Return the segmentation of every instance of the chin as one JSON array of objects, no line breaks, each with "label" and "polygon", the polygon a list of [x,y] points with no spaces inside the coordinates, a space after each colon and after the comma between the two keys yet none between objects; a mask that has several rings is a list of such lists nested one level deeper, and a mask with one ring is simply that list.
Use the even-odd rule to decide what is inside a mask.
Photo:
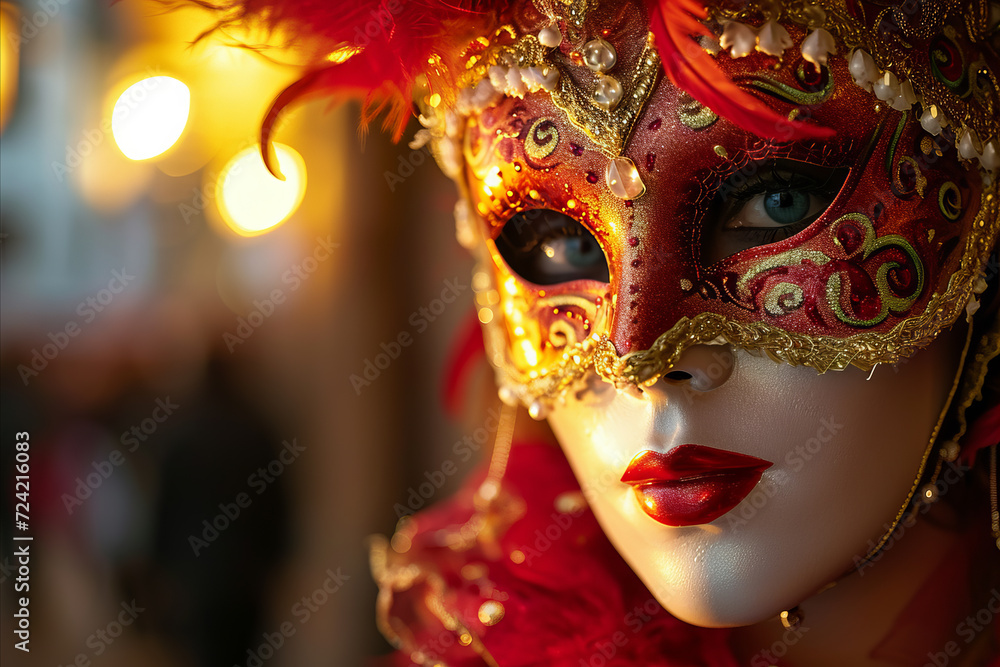
[{"label": "chin", "polygon": [[[766,621],[795,606],[825,583],[812,572],[792,572],[782,563],[750,545],[730,543],[719,535],[708,535],[700,528],[671,528],[654,526],[651,530],[661,534],[665,543],[658,546],[649,542],[649,534],[638,539],[646,544],[636,547],[637,535],[621,530],[609,530],[610,540],[661,605],[676,618],[690,624],[707,628],[743,627]],[[623,528],[623,521],[619,518],[616,526]]]}]

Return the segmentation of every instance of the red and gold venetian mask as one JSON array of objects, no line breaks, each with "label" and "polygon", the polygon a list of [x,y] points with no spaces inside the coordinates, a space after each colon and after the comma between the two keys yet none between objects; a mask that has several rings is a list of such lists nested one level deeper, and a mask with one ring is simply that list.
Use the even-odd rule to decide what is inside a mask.
[{"label": "red and gold venetian mask", "polygon": [[[998,70],[985,3],[925,2],[908,13],[907,6],[853,0],[813,4],[721,3],[709,7],[700,44],[689,44],[710,59],[734,92],[729,101],[744,114],[722,115],[703,103],[712,78],[681,88],[664,78],[646,10],[632,3],[520,5],[510,23],[467,50],[466,86],[447,110],[425,107],[425,126],[445,170],[460,183],[459,236],[483,260],[474,282],[495,365],[508,398],[533,403],[535,414],[594,367],[607,381],[642,386],[667,373],[685,347],[724,342],[823,371],[898,362],[926,345],[964,313],[975,311],[984,263],[996,246],[998,227],[997,156]],[[662,68],[677,70],[677,53]]]}]

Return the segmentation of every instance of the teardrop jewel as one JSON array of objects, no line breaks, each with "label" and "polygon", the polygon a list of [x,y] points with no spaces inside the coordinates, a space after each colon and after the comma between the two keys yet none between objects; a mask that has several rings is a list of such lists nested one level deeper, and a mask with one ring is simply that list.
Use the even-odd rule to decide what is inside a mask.
[{"label": "teardrop jewel", "polygon": [[634,163],[627,157],[616,157],[609,163],[606,173],[606,181],[609,188],[614,195],[624,200],[633,200],[642,196],[645,191],[645,186]]}]

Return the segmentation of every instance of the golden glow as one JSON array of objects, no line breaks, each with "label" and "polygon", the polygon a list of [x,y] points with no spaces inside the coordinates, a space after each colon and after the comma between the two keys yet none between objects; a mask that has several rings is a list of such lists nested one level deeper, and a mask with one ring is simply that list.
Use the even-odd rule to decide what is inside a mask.
[{"label": "golden glow", "polygon": [[351,46],[345,46],[340,48],[339,48],[327,55],[326,59],[331,62],[336,64],[340,64],[345,62],[355,55],[359,53],[363,50],[361,47]]},{"label": "golden glow", "polygon": [[306,188],[306,170],[304,162],[299,154],[288,146],[275,143],[274,147],[280,169],[285,177],[284,182],[275,178],[267,171],[256,145],[237,153],[224,167],[216,184],[216,197],[220,213],[229,227],[242,236],[255,236],[273,229],[288,219],[300,205]]},{"label": "golden glow", "polygon": [[516,296],[518,292],[516,282],[513,276],[508,276],[504,282],[504,288],[507,293],[512,296]]},{"label": "golden glow", "polygon": [[15,37],[19,34],[16,25],[19,15],[17,7],[7,2],[1,2],[0,7],[0,36],[4,37],[0,41],[0,132],[5,127],[9,119],[17,96],[18,80],[19,40]]},{"label": "golden glow", "polygon": [[126,89],[119,97],[114,106],[111,121],[112,133],[119,148],[126,157],[133,160],[146,160],[162,154],[174,145],[180,137],[187,123],[190,107],[190,91],[184,83],[170,76],[154,76],[143,79]]},{"label": "golden glow", "polygon": [[536,351],[529,340],[521,340],[520,343],[526,364],[529,366],[536,366],[538,362],[537,354]]},{"label": "golden glow", "polygon": [[493,166],[485,178],[483,183],[490,189],[498,187],[503,183],[499,166]]},{"label": "golden glow", "polygon": [[428,103],[430,107],[435,108],[439,106],[441,102],[441,95],[437,93],[433,93],[429,98]]},{"label": "golden glow", "polygon": [[478,318],[480,322],[484,324],[488,324],[492,321],[494,316],[492,309],[487,307],[479,308],[478,314]]}]

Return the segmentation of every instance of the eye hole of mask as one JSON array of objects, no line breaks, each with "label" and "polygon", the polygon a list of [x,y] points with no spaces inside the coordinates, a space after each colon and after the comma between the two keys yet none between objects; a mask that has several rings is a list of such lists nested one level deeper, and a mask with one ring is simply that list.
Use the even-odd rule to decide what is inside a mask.
[{"label": "eye hole of mask", "polygon": [[707,266],[746,249],[771,244],[788,238],[805,229],[825,212],[841,189],[850,170],[845,167],[825,167],[788,160],[770,160],[762,162],[752,162],[731,176],[720,186],[706,219],[701,261]]},{"label": "eye hole of mask", "polygon": [[581,279],[589,279],[601,282],[609,282],[609,269],[603,250],[595,237],[581,223],[562,213],[548,209],[536,209],[518,213],[508,219],[495,243],[499,252],[512,270],[525,280],[541,285],[551,285]]}]

